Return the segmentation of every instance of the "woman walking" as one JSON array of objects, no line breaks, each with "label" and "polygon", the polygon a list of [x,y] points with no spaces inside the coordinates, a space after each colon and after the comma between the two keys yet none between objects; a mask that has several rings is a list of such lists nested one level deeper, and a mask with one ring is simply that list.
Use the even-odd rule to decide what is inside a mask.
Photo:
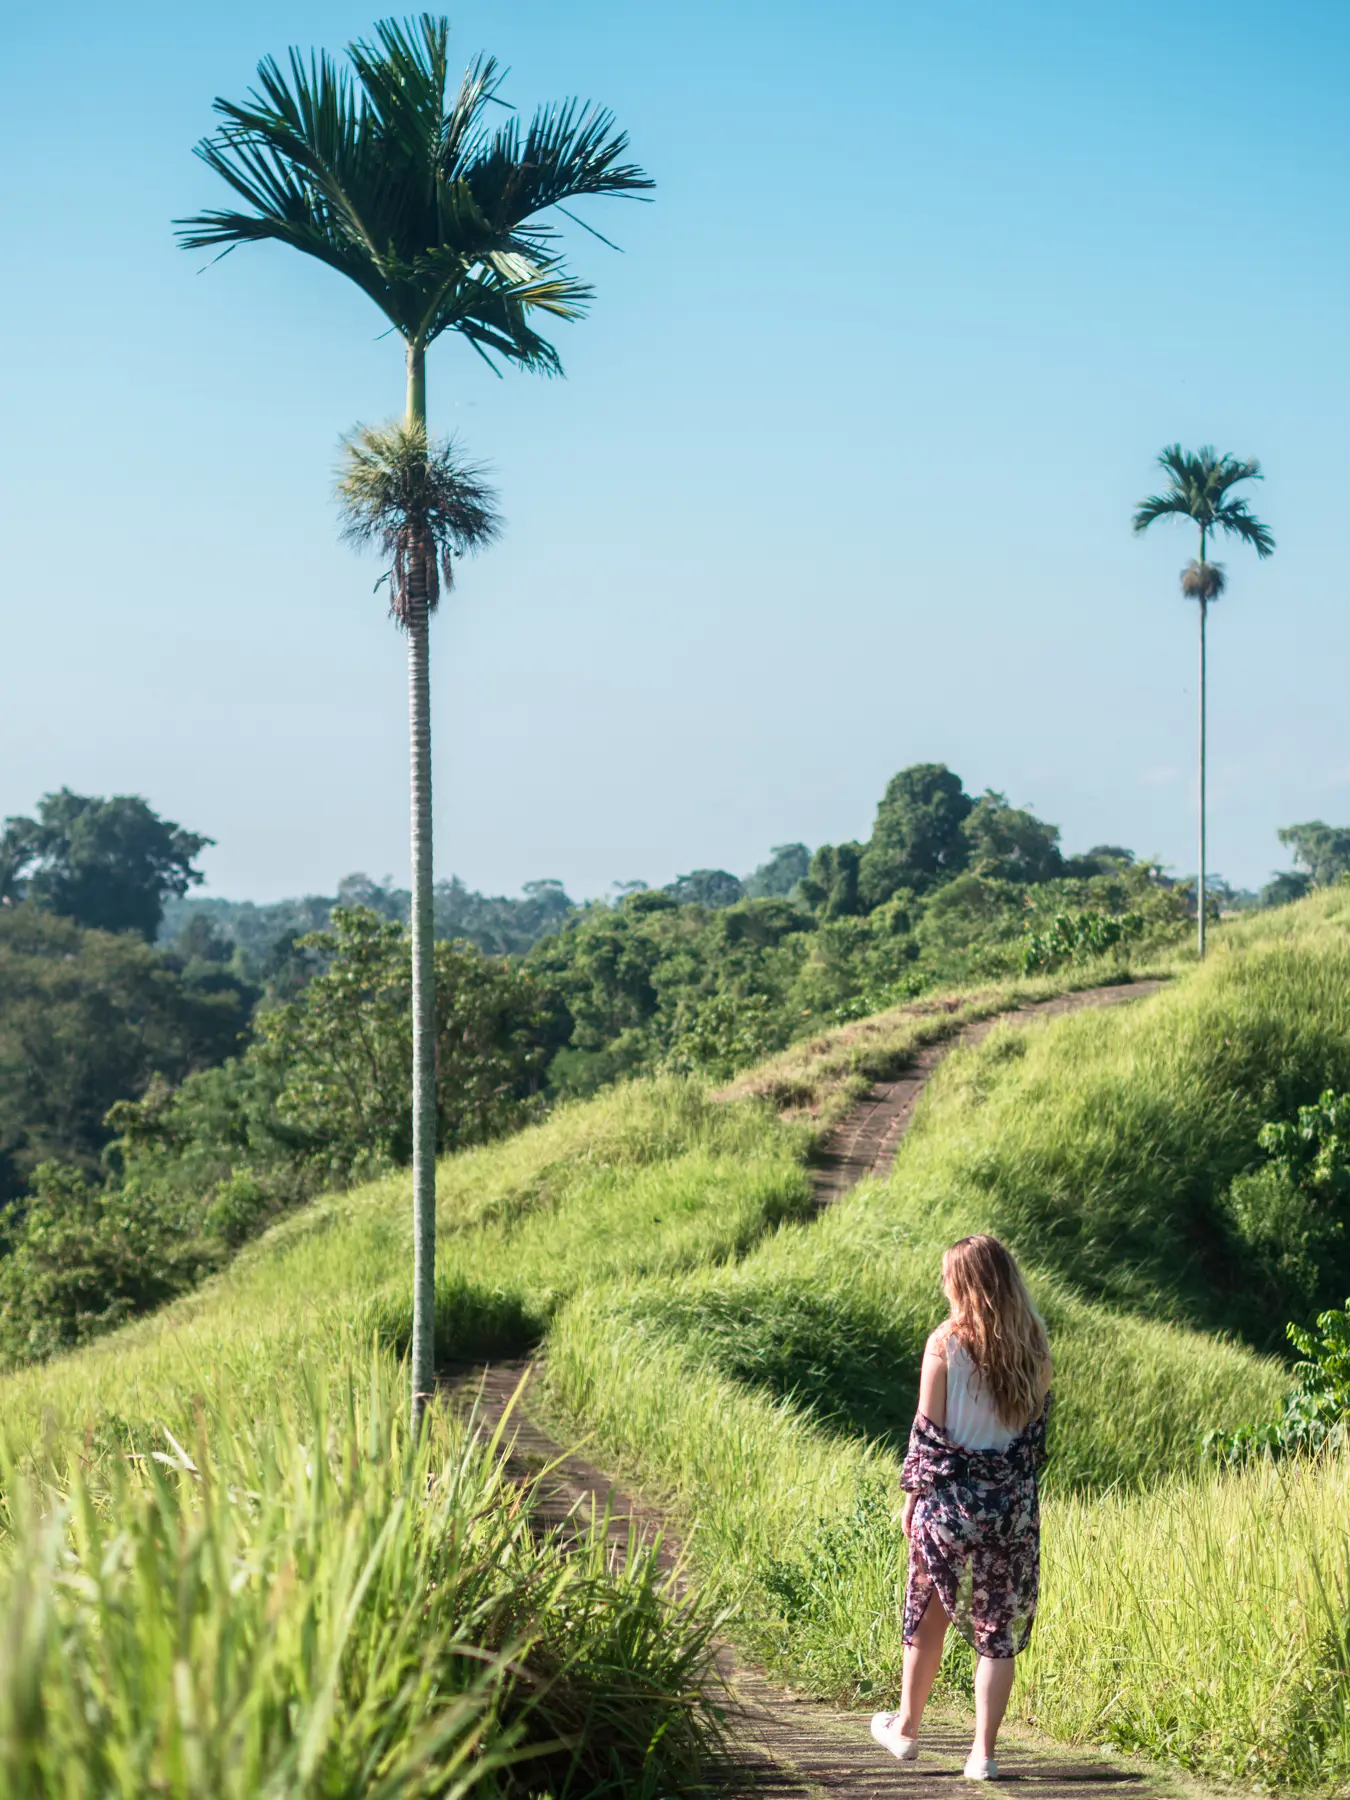
[{"label": "woman walking", "polygon": [[1038,1470],[1044,1462],[1051,1368],[1047,1337],[1012,1254],[993,1236],[964,1237],[944,1254],[941,1276],[951,1315],[928,1339],[922,1362],[919,1401],[902,1476],[907,1493],[903,1527],[911,1545],[903,1630],[905,1651],[900,1712],[873,1715],[873,1737],[901,1761],[915,1761],[920,1721],[938,1669],[949,1622],[954,1624],[976,1651],[976,1736],[964,1773],[969,1780],[996,1780],[995,1743],[1013,1686],[1014,1657],[1027,1646],[1034,1620],[1039,1582]]}]

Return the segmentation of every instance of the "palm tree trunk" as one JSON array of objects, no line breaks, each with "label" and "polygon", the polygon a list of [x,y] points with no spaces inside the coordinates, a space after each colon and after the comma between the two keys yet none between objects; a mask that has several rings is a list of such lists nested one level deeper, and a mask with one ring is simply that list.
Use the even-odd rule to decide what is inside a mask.
[{"label": "palm tree trunk", "polygon": [[[1207,688],[1206,641],[1207,602],[1202,596],[1199,603],[1199,668],[1198,771],[1198,855],[1197,908],[1198,958],[1203,961],[1206,951],[1206,724]],[[1202,568],[1205,562],[1206,534],[1202,527],[1200,535],[1200,561]]]},{"label": "palm tree trunk", "polygon": [[[413,1434],[418,1432],[434,1380],[435,1355],[434,1332],[436,1192],[436,1111],[433,863],[427,590],[425,568],[419,565],[410,581],[408,626],[412,882],[411,905],[413,1086],[413,1217],[414,1251],[411,1375]],[[420,347],[408,346],[408,422],[425,425],[425,353]]]}]

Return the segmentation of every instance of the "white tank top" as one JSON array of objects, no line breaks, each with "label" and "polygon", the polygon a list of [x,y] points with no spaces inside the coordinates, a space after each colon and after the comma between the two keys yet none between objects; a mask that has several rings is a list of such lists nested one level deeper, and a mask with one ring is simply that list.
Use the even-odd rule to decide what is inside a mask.
[{"label": "white tank top", "polygon": [[966,1348],[952,1332],[946,1338],[947,1387],[945,1431],[952,1441],[966,1450],[1005,1450],[1019,1433],[1014,1429],[1010,1429],[999,1419],[992,1401],[985,1391],[983,1382]]}]

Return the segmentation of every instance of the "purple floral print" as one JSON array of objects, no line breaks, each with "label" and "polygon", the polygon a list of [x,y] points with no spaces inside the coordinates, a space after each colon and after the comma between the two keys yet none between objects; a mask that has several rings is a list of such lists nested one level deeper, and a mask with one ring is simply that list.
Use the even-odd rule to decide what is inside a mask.
[{"label": "purple floral print", "polygon": [[971,1451],[955,1445],[942,1429],[920,1414],[913,1424],[901,1484],[919,1497],[912,1520],[902,1640],[910,1644],[934,1591],[957,1629],[979,1654],[992,1658],[1013,1658],[1027,1646],[1035,1616],[1039,1583],[1040,1526],[1037,1473],[1044,1462],[1049,1401],[1040,1414],[1004,1451]]}]

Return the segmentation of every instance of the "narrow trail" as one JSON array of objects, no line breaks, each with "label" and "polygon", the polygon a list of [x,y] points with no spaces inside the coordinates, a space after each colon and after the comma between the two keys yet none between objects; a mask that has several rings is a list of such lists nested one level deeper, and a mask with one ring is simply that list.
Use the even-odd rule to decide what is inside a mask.
[{"label": "narrow trail", "polygon": [[[920,1762],[902,1766],[872,1741],[868,1729],[869,1711],[852,1711],[801,1698],[741,1661],[731,1644],[722,1642],[716,1665],[730,1695],[734,1756],[720,1775],[721,1791],[773,1800],[878,1800],[891,1795],[927,1800],[960,1792],[971,1727],[936,1719],[924,1724]],[[523,1359],[445,1367],[441,1387],[455,1405],[472,1409],[483,1431],[495,1431],[520,1389],[507,1427],[508,1469],[519,1480],[539,1479],[536,1514],[542,1527],[565,1526],[574,1517],[608,1519],[609,1542],[622,1554],[634,1532],[649,1542],[659,1537],[659,1561],[668,1570],[679,1564],[682,1544],[663,1515],[626,1494],[614,1480],[582,1458],[565,1451],[528,1416],[529,1388],[537,1373],[535,1362]],[[911,1066],[893,1081],[877,1083],[824,1143],[815,1173],[815,1204],[819,1211],[836,1202],[863,1178],[888,1173],[922,1090],[941,1061],[954,1049],[978,1043],[1000,1023],[1143,999],[1163,984],[1151,981],[1057,996],[988,1018],[920,1051]],[[1026,1745],[1010,1727],[999,1741],[1000,1780],[1018,1783],[1029,1799],[1051,1800],[1121,1789],[1151,1800],[1160,1791],[1137,1771],[1073,1752]]]},{"label": "narrow trail", "polygon": [[875,1083],[826,1141],[819,1155],[815,1184],[815,1199],[819,1209],[834,1203],[865,1177],[889,1175],[900,1142],[909,1126],[916,1103],[937,1067],[953,1050],[978,1044],[997,1026],[1007,1022],[1062,1015],[1093,1007],[1111,1006],[1134,1001],[1157,991],[1164,984],[1154,980],[1075,991],[1021,1006],[966,1026],[953,1036],[922,1048],[903,1072],[893,1080]]}]

